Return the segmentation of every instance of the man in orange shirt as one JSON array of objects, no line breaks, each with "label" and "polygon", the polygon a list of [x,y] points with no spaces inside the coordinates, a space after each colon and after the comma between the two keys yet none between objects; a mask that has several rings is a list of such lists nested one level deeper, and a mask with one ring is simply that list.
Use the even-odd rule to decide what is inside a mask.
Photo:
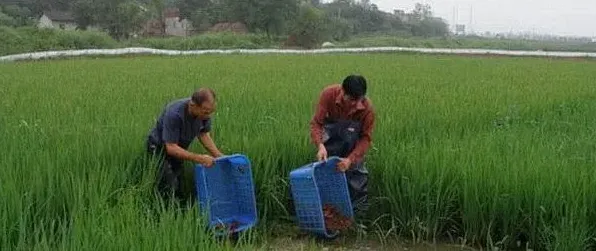
[{"label": "man in orange shirt", "polygon": [[368,172],[364,165],[364,157],[371,144],[375,118],[375,113],[370,100],[366,97],[367,83],[364,77],[356,75],[350,75],[345,78],[342,83],[328,86],[322,92],[313,118],[310,123],[310,133],[311,139],[318,149],[317,156],[318,161],[326,160],[328,156],[336,156],[342,158],[337,167],[340,171],[345,172],[355,213],[364,213],[368,207],[368,192],[367,188]]}]

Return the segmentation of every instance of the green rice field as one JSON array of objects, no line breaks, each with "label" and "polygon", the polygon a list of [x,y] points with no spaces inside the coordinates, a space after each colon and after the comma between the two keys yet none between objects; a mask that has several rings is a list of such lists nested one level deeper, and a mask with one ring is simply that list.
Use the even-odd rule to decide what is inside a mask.
[{"label": "green rice field", "polygon": [[[368,158],[372,207],[363,227],[348,234],[356,239],[372,240],[390,251],[395,240],[411,243],[449,243],[477,248],[552,250],[594,250],[596,244],[596,61],[556,59],[399,54],[335,54],[328,55],[215,55],[192,57],[164,57],[150,56],[25,62],[0,64],[0,250],[201,250],[231,250],[237,247],[243,250],[281,249],[272,244],[281,238],[300,238],[288,210],[288,177],[291,170],[314,161],[316,152],[309,139],[308,124],[321,89],[353,73],[363,74],[369,82],[369,94],[376,111],[376,125]],[[196,208],[182,208],[162,203],[152,192],[155,167],[143,159],[145,138],[164,105],[171,100],[188,96],[198,87],[212,87],[217,93],[218,104],[211,135],[225,154],[245,153],[252,161],[260,223],[234,243],[212,238]],[[305,249],[321,249],[320,242],[307,238]],[[206,153],[196,141],[191,150]],[[193,179],[189,162],[188,178]]]}]

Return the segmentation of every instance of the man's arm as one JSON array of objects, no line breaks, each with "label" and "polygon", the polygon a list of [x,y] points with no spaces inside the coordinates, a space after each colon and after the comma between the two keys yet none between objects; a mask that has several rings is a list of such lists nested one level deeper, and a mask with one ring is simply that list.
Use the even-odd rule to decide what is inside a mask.
[{"label": "man's arm", "polygon": [[373,110],[372,110],[366,114],[363,119],[362,136],[357,142],[355,147],[348,157],[352,163],[356,163],[362,160],[365,154],[368,150],[371,144],[372,140],[372,133],[374,128],[375,120],[375,114]]},{"label": "man's arm", "polygon": [[178,142],[180,135],[180,130],[182,123],[181,118],[174,115],[166,115],[164,118],[164,125],[162,133],[162,137],[164,141],[167,154],[174,157],[182,160],[193,161],[199,163],[211,165],[208,157],[206,156],[192,153],[178,146]]},{"label": "man's arm", "polygon": [[209,158],[203,155],[192,153],[182,148],[175,143],[166,143],[166,150],[168,154],[168,155],[173,156],[179,159],[183,160],[192,161],[198,163],[205,164],[210,162]]},{"label": "man's arm", "polygon": [[320,96],[316,108],[315,113],[313,117],[310,122],[310,135],[312,143],[319,148],[323,143],[323,138],[322,140],[323,132],[324,120],[327,114],[328,95],[324,89]]},{"label": "man's arm", "polygon": [[223,155],[219,150],[212,139],[209,132],[202,132],[204,133],[200,133],[198,137],[203,146],[210,152],[213,157],[217,158],[223,156]]}]

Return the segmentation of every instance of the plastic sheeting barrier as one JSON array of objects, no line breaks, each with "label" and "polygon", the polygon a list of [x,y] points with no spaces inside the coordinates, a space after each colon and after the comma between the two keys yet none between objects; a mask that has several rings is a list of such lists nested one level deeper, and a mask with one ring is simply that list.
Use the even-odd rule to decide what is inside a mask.
[{"label": "plastic sheeting barrier", "polygon": [[56,58],[83,56],[98,56],[121,55],[135,54],[166,55],[170,56],[183,55],[227,54],[314,54],[337,53],[388,52],[415,52],[432,54],[491,55],[518,56],[549,57],[592,58],[596,58],[596,53],[586,52],[569,52],[547,51],[521,51],[478,49],[418,48],[398,47],[379,47],[357,48],[336,48],[305,50],[279,49],[235,49],[195,50],[183,51],[133,47],[131,48],[107,49],[92,49],[74,50],[52,51],[26,53],[4,56],[0,57],[0,62],[9,62],[23,60],[32,60]]}]

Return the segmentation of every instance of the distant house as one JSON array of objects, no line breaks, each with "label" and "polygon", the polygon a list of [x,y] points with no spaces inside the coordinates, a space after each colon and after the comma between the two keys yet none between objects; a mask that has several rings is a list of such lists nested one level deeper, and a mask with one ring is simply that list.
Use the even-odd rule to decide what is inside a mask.
[{"label": "distant house", "polygon": [[[77,29],[78,25],[76,22],[72,13],[66,11],[54,10],[50,10],[48,11],[44,11],[42,15],[38,21],[38,28],[49,28],[54,29],[73,30]],[[98,26],[90,25],[86,29],[90,31],[97,31],[102,30]]]},{"label": "distant house", "polygon": [[68,12],[56,10],[52,10],[48,11],[44,11],[42,15],[38,21],[38,28],[49,28],[69,30],[73,30],[77,28],[77,25],[74,18],[72,14]]},{"label": "distant house", "polygon": [[462,24],[456,24],[455,27],[455,34],[458,35],[466,35],[466,25]]},{"label": "distant house", "polygon": [[145,25],[144,34],[150,36],[159,35],[174,36],[178,36],[183,37],[191,35],[193,30],[192,24],[189,20],[185,19],[180,19],[180,13],[178,8],[166,8],[163,12],[164,23],[165,27],[165,34],[163,34],[161,22],[156,19],[149,20]]},{"label": "distant house", "polygon": [[178,8],[167,8],[164,12],[165,21],[166,29],[166,35],[175,36],[189,36],[192,30],[192,26],[190,21],[186,19],[180,19],[180,12]]}]

